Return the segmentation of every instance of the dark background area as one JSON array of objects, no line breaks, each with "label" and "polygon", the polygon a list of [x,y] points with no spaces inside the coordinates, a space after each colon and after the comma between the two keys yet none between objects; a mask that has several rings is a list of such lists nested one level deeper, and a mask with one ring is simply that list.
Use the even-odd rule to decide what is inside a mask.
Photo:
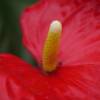
[{"label": "dark background area", "polygon": [[19,22],[20,18],[19,20],[22,11],[28,6],[31,6],[34,2],[35,4],[36,0],[1,0],[0,3],[0,53],[9,53],[19,56],[23,59],[32,64],[34,64],[34,61],[31,56],[26,50],[23,46],[22,43],[21,36],[22,36],[20,27]]}]

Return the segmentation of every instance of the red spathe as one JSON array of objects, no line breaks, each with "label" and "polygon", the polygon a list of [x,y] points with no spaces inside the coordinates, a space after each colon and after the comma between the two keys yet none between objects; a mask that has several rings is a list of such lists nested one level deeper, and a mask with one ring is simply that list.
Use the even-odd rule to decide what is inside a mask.
[{"label": "red spathe", "polygon": [[9,55],[5,54],[7,55],[2,54],[0,57],[0,99],[3,100],[99,100],[100,98],[100,66],[96,65],[88,65],[70,66],[64,66],[59,68],[56,72],[49,75],[45,75],[43,74],[35,68],[32,68],[32,66],[26,63],[17,57],[15,56]]},{"label": "red spathe", "polygon": [[35,4],[24,11],[21,17],[21,26],[23,34],[23,42],[25,46],[30,52],[32,55],[37,61],[40,65],[42,58],[42,51],[47,34],[50,23],[54,20],[58,20],[62,21],[63,29],[59,51],[59,61],[60,61],[62,65],[59,65],[57,70],[53,73],[46,75],[42,73],[38,69],[34,68],[29,64],[23,61],[19,58],[15,56],[7,54],[1,54],[0,57],[0,100],[100,100],[100,25],[99,21],[100,15],[100,4],[99,0],[57,0],[40,0],[39,3]]},{"label": "red spathe", "polygon": [[[24,45],[30,52],[35,58],[38,62],[39,63],[41,63],[42,53],[42,52],[47,35],[49,26],[52,21],[55,20],[59,20],[62,22],[63,30],[61,40],[61,44],[59,50],[59,60],[63,65],[67,65],[74,64],[72,65],[83,64],[100,64],[100,25],[99,21],[100,17],[100,2],[97,0],[58,0],[58,3],[57,0],[40,0],[42,1],[38,3],[33,5],[25,10],[22,15],[21,18],[21,24],[23,35],[23,41]],[[63,2],[66,1],[66,3],[62,4],[61,1]]]}]

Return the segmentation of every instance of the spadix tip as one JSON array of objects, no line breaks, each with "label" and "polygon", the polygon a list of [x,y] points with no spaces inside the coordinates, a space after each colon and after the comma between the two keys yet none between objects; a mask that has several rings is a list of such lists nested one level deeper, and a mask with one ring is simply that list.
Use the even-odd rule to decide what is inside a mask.
[{"label": "spadix tip", "polygon": [[61,33],[62,29],[62,25],[60,21],[56,20],[55,20],[51,22],[50,26],[50,30],[48,31],[55,33]]}]

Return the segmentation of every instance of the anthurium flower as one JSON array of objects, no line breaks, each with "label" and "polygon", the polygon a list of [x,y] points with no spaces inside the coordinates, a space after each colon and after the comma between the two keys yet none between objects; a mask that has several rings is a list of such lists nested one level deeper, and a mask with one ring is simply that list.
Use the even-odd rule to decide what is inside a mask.
[{"label": "anthurium flower", "polygon": [[99,21],[100,15],[100,4],[99,0],[45,0],[41,0],[36,4],[32,5],[32,6],[27,8],[23,13],[21,17],[21,26],[23,34],[23,41],[24,45],[36,60],[38,62],[38,66],[34,66],[39,68],[33,68],[33,66],[27,63],[19,58],[13,55],[7,54],[1,54],[0,57],[0,99],[3,100],[99,100],[100,98],[100,25]]}]

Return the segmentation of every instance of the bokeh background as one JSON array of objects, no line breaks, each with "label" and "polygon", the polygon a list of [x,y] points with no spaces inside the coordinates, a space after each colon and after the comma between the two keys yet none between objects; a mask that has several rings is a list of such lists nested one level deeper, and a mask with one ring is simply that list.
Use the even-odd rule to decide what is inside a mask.
[{"label": "bokeh background", "polygon": [[20,18],[19,20],[22,11],[28,6],[31,6],[32,4],[38,2],[35,0],[0,0],[0,53],[10,53],[18,56],[27,61],[28,63],[32,64],[36,63],[35,62],[32,58],[31,56],[24,47],[23,47],[21,38],[22,36],[20,27],[19,22]]}]

